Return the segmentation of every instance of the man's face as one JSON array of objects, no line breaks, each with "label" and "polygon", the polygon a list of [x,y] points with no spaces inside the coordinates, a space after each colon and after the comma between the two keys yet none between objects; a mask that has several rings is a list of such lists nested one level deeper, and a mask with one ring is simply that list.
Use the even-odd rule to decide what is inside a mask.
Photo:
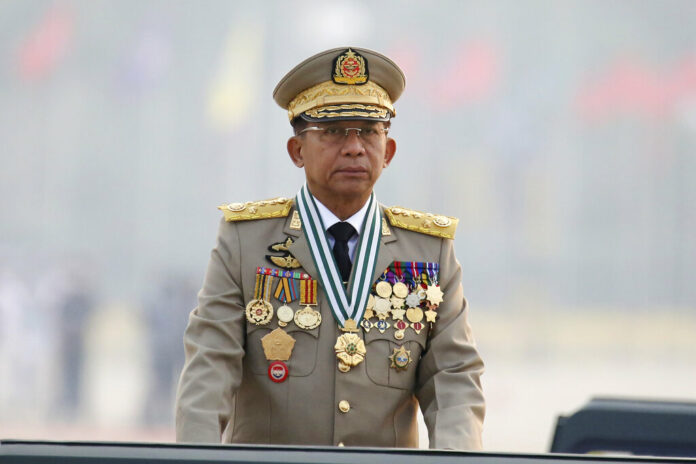
[{"label": "man's face", "polygon": [[[383,169],[389,165],[396,151],[396,142],[386,136],[384,122],[359,121],[337,121],[322,123],[308,123],[309,128],[316,127],[324,130],[309,130],[288,140],[287,148],[291,158],[296,166],[304,168],[310,192],[324,203],[361,198],[368,198]],[[353,129],[345,136],[345,128],[358,128],[362,130],[360,135]],[[372,131],[372,135],[364,135]]]}]

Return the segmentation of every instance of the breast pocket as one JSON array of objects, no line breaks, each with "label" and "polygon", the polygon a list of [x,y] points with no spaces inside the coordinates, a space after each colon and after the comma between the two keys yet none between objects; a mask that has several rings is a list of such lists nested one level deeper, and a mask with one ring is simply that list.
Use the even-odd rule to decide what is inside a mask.
[{"label": "breast pocket", "polygon": [[[367,353],[365,359],[367,376],[376,384],[407,390],[414,390],[416,372],[421,353],[426,348],[427,328],[419,334],[409,328],[402,340],[395,340],[393,329],[387,329],[384,334],[373,328],[370,332],[365,333],[365,340]],[[411,362],[403,369],[392,368],[394,353],[399,351],[402,345],[410,356]]]},{"label": "breast pocket", "polygon": [[[288,365],[289,376],[307,376],[314,370],[317,358],[319,327],[309,330],[301,329],[292,323],[280,328],[294,338],[295,342],[290,359],[284,362]],[[247,322],[245,362],[254,374],[266,375],[269,364],[273,361],[267,359],[263,348],[262,338],[278,327],[277,320],[273,319],[268,325],[258,326]]]}]

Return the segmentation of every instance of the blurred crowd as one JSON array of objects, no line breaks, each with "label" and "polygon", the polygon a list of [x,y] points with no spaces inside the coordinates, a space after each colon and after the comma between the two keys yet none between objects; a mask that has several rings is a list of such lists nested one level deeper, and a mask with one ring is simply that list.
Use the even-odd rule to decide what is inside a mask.
[{"label": "blurred crowd", "polygon": [[183,363],[182,337],[188,314],[195,304],[196,286],[190,279],[172,275],[154,278],[150,289],[136,305],[104,301],[89,270],[67,265],[31,273],[4,266],[0,270],[0,424],[44,422],[73,423],[77,422],[155,425],[169,425],[173,423],[173,399],[177,377]]}]

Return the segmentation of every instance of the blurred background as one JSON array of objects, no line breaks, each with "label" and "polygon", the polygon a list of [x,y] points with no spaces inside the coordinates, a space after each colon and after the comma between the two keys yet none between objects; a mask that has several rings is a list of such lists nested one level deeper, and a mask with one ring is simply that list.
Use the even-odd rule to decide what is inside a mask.
[{"label": "blurred background", "polygon": [[407,73],[407,85],[390,132],[398,142],[397,156],[378,184],[377,197],[384,203],[460,217],[456,243],[475,334],[488,369],[483,381],[489,403],[483,443],[488,451],[547,451],[557,416],[575,411],[594,395],[696,400],[696,359],[696,1],[630,1],[594,0],[368,1],[327,1],[3,0],[0,15],[0,438],[173,441],[173,392],[183,360],[182,334],[214,242],[222,203],[295,195],[304,177],[288,160],[284,144],[291,133],[286,114],[270,97],[277,81],[299,61],[323,49],[345,45],[368,47],[390,55]]}]

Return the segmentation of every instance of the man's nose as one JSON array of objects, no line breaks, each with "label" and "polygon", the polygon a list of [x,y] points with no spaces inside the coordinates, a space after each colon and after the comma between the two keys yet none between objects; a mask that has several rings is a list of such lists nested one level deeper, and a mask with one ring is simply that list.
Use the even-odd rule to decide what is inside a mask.
[{"label": "man's nose", "polygon": [[352,128],[351,129],[347,129],[347,133],[344,139],[342,150],[342,154],[355,155],[360,155],[365,153],[365,147],[362,139],[360,136],[360,131]]}]

